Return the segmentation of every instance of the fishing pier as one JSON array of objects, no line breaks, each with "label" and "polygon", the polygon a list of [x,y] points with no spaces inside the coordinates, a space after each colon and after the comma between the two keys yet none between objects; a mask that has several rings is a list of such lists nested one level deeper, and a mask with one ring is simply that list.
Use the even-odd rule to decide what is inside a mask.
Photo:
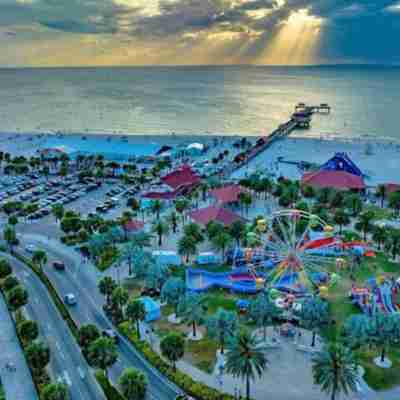
[{"label": "fishing pier", "polygon": [[241,152],[234,157],[234,162],[227,167],[225,173],[230,173],[244,166],[254,158],[267,149],[275,142],[288,136],[296,129],[310,129],[312,118],[314,114],[322,114],[327,115],[331,113],[331,108],[326,102],[316,106],[303,103],[298,103],[295,107],[294,112],[291,116],[290,120],[278,126],[273,132],[266,136],[261,137],[257,140],[256,144],[246,150]]}]

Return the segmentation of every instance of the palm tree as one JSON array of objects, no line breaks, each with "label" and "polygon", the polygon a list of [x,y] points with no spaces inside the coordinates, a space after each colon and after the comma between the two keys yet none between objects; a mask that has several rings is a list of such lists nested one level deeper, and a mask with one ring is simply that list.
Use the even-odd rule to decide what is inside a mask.
[{"label": "palm tree", "polygon": [[216,249],[221,250],[223,261],[225,258],[225,251],[230,244],[231,244],[233,240],[231,236],[227,232],[223,231],[222,231],[212,238],[212,244]]},{"label": "palm tree", "polygon": [[136,330],[138,337],[139,341],[141,339],[140,330],[140,321],[144,320],[146,316],[146,312],[144,304],[141,300],[132,300],[127,304],[126,311],[126,316],[131,322],[136,324]]},{"label": "palm tree", "polygon": [[365,241],[367,237],[367,233],[371,232],[373,226],[372,222],[375,217],[375,213],[372,211],[367,211],[360,214],[358,221],[355,225],[356,229],[363,232],[363,238]]},{"label": "palm tree", "polygon": [[351,194],[346,197],[345,202],[346,207],[351,209],[352,211],[352,215],[354,216],[358,215],[361,211],[363,207],[363,204],[359,195],[357,194]]},{"label": "palm tree", "polygon": [[150,205],[150,209],[153,214],[157,214],[156,215],[158,221],[160,218],[160,213],[163,207],[163,205],[161,201],[159,200],[153,200]]},{"label": "palm tree", "polygon": [[157,234],[158,238],[158,246],[160,247],[162,244],[162,239],[164,235],[168,234],[169,230],[168,226],[165,222],[158,220],[153,224],[152,231]]},{"label": "palm tree", "polygon": [[384,201],[386,197],[387,193],[387,189],[385,185],[378,185],[375,192],[376,196],[377,197],[381,199],[381,207],[382,209],[384,205]]},{"label": "palm tree", "polygon": [[330,395],[331,400],[335,400],[338,394],[343,393],[346,395],[357,390],[358,376],[358,370],[355,358],[351,350],[338,343],[333,343],[325,347],[322,352],[318,352],[314,357],[312,361],[312,368],[314,383],[320,386],[322,391]]},{"label": "palm tree", "polygon": [[227,311],[222,308],[218,308],[217,312],[213,315],[207,319],[207,332],[210,337],[219,341],[220,349],[221,354],[224,354],[225,347],[225,343],[231,339],[235,334],[238,327],[238,323],[236,313],[231,311]]},{"label": "palm tree", "polygon": [[176,362],[183,357],[185,349],[185,343],[184,339],[181,334],[173,332],[163,338],[160,343],[160,347],[162,355],[168,359],[173,365],[173,371],[176,372]]},{"label": "palm tree", "polygon": [[178,251],[179,255],[187,257],[186,258],[186,262],[189,263],[191,255],[195,255],[197,251],[197,246],[194,238],[190,236],[184,235],[178,242]]},{"label": "palm tree", "polygon": [[394,209],[397,214],[399,213],[400,209],[400,192],[398,191],[396,192],[394,192],[389,195],[389,206]]},{"label": "palm tree", "polygon": [[384,226],[379,225],[374,227],[372,235],[372,239],[377,243],[378,243],[378,249],[381,250],[382,245],[385,241],[388,235],[388,231],[386,227]]},{"label": "palm tree", "polygon": [[341,209],[337,209],[334,215],[334,222],[339,225],[340,230],[340,234],[342,234],[342,231],[343,225],[347,225],[350,223],[350,219],[348,215],[344,210],[340,208]]},{"label": "palm tree", "polygon": [[235,377],[239,377],[246,381],[246,399],[250,400],[250,382],[255,380],[257,377],[261,378],[264,371],[266,370],[268,361],[265,355],[266,350],[257,339],[255,335],[250,334],[247,330],[242,330],[237,334],[232,342],[228,347],[226,355],[226,362],[225,367],[228,373],[229,373]]},{"label": "palm tree", "polygon": [[385,242],[385,248],[392,253],[392,257],[395,261],[397,256],[400,252],[400,230],[392,228],[388,230],[387,236]]},{"label": "palm tree", "polygon": [[105,276],[99,281],[98,286],[100,293],[106,297],[106,303],[109,304],[110,300],[110,298],[114,290],[117,286],[117,284],[111,277]]},{"label": "palm tree", "polygon": [[251,194],[247,192],[243,192],[239,194],[239,201],[241,205],[245,207],[246,213],[247,216],[248,212],[248,211],[253,199],[252,198]]},{"label": "palm tree", "polygon": [[36,250],[33,254],[32,258],[32,262],[37,265],[38,265],[41,270],[43,267],[47,262],[48,261],[46,252],[42,250]]},{"label": "palm tree", "polygon": [[192,339],[197,339],[197,327],[203,320],[206,314],[205,297],[194,292],[193,293],[189,292],[181,301],[178,306],[179,311],[179,315],[182,316],[186,323],[192,326]]},{"label": "palm tree", "polygon": [[120,387],[123,395],[127,400],[142,400],[145,398],[148,382],[145,374],[139,370],[134,368],[126,368],[123,372],[118,381]]},{"label": "palm tree", "polygon": [[178,222],[178,218],[176,212],[172,212],[167,218],[168,223],[171,225],[173,233],[175,234],[177,230]]},{"label": "palm tree", "polygon": [[187,199],[178,199],[175,204],[176,213],[177,211],[181,216],[182,223],[184,226],[185,220],[184,213],[188,208],[190,203],[189,202]]}]

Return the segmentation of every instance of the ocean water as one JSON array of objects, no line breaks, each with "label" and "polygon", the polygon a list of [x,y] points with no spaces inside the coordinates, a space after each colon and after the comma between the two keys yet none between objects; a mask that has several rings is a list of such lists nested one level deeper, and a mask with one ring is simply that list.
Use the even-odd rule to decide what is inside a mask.
[{"label": "ocean water", "polygon": [[398,126],[400,99],[400,68],[355,66],[321,67],[262,67],[248,66],[213,67],[90,68],[62,69],[0,69],[0,132],[43,132],[127,134],[197,134],[259,135],[267,133],[289,118],[296,103],[305,102],[310,104],[329,103],[333,112],[328,116],[315,116],[311,130],[298,132],[299,135],[310,136],[329,135],[350,137],[369,136],[400,140],[400,130]]}]

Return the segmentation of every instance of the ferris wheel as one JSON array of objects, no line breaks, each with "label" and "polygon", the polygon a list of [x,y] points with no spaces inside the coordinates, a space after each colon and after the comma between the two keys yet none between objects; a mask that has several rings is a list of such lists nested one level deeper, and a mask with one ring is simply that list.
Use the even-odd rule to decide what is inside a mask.
[{"label": "ferris wheel", "polygon": [[270,286],[281,290],[296,292],[301,292],[310,290],[316,286],[316,281],[329,272],[333,264],[333,258],[340,250],[340,242],[334,236],[333,228],[319,217],[308,212],[290,209],[278,211],[272,214],[267,232],[267,240],[265,244],[266,255],[277,265],[269,277],[268,281]]}]

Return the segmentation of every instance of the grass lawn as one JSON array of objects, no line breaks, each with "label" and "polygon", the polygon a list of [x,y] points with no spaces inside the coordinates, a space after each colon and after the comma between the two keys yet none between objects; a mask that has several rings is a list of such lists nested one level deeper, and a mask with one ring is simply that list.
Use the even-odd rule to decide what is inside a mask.
[{"label": "grass lawn", "polygon": [[[375,215],[377,220],[386,219],[391,219],[393,216],[393,210],[391,210],[387,208],[381,208],[380,206],[376,205],[368,205],[363,208],[363,211],[370,211],[374,212]],[[380,205],[380,200],[379,203]]]}]

